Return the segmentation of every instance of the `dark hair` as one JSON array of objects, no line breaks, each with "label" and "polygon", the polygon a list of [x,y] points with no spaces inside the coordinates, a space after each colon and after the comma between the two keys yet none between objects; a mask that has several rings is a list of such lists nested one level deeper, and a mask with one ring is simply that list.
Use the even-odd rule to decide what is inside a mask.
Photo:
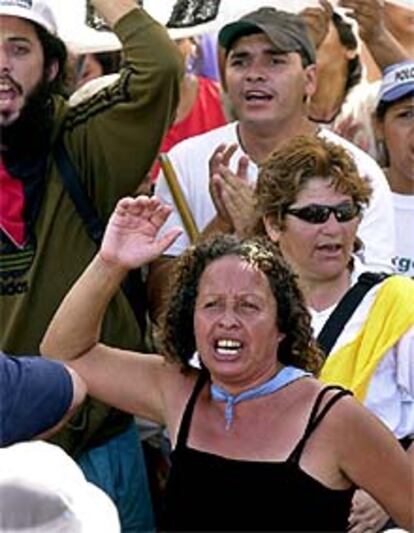
[{"label": "dark hair", "polygon": [[352,156],[341,146],[317,136],[298,136],[287,143],[277,150],[260,166],[259,175],[256,187],[256,201],[260,216],[271,215],[279,228],[283,229],[287,208],[296,201],[297,196],[309,180],[316,177],[321,178],[332,179],[333,186],[337,191],[350,196],[357,205],[361,207],[368,204],[372,191],[371,187],[360,175]]},{"label": "dark hair", "polygon": [[[379,102],[375,111],[375,117],[379,123],[384,122],[386,113],[395,105],[404,100],[414,98],[414,90],[405,94],[399,98],[393,101],[386,102],[382,100]],[[381,140],[376,137],[376,143],[378,154],[377,160],[381,167],[385,168],[390,166],[390,156],[385,140]]]},{"label": "dark hair", "polygon": [[384,120],[385,115],[390,108],[402,101],[406,99],[414,98],[414,88],[413,90],[405,94],[399,98],[395,100],[387,102],[386,102],[382,100],[378,103],[375,113],[376,118],[380,121]]},{"label": "dark hair", "polygon": [[206,242],[190,248],[179,258],[172,287],[174,287],[163,321],[161,342],[165,353],[170,359],[180,362],[184,369],[190,368],[189,362],[197,348],[193,324],[197,294],[201,277],[206,268],[213,262],[225,256],[235,256],[255,267],[265,274],[277,304],[277,327],[285,336],[279,346],[277,357],[282,364],[291,364],[315,372],[320,368],[322,361],[321,353],[312,336],[311,319],[306,307],[303,296],[297,285],[296,277],[281,255],[277,248],[269,239],[262,237],[241,240],[232,235],[216,235]]},{"label": "dark hair", "polygon": [[97,52],[92,54],[96,61],[101,65],[103,74],[105,75],[115,73],[119,71],[121,67],[122,58],[120,50],[114,50],[116,51],[102,52]]},{"label": "dark hair", "polygon": [[[355,33],[351,24],[345,21],[343,17],[335,11],[332,16],[332,21],[335,26],[337,32],[341,43],[345,48],[352,51],[358,49],[358,42]],[[362,64],[359,53],[356,56],[348,61],[348,69],[347,80],[345,88],[345,94],[349,93],[349,90],[360,82],[362,78]]]},{"label": "dark hair", "polygon": [[54,62],[57,61],[58,65],[58,72],[54,80],[51,81],[49,85],[52,93],[65,94],[67,70],[67,58],[68,56],[67,49],[63,41],[58,37],[53,35],[41,26],[36,23],[33,23],[37,35],[42,47],[44,55],[44,71],[46,75]]}]

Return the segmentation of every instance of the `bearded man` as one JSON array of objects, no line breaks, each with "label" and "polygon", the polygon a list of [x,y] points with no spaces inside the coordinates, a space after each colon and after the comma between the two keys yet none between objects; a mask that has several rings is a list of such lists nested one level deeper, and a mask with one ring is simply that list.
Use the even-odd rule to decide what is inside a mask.
[{"label": "bearded man", "polygon": [[[58,93],[63,87],[67,50],[56,34],[55,19],[49,7],[40,0],[0,0],[0,185],[1,189],[0,202],[0,349],[14,356],[38,353],[39,343],[59,302],[94,254],[96,247],[65,187],[57,160],[55,146],[63,147],[104,224],[120,196],[133,193],[152,165],[162,138],[173,117],[177,102],[182,65],[178,51],[164,29],[132,0],[94,0],[94,5],[123,43],[125,65],[117,82],[76,107],[70,108]],[[83,409],[54,439],[76,458],[89,479],[105,490],[117,504],[123,531],[152,530],[153,522],[144,463],[136,428],[131,416],[88,399]],[[128,302],[120,292],[115,298],[102,326],[106,342],[130,349],[140,348],[142,335]]]}]

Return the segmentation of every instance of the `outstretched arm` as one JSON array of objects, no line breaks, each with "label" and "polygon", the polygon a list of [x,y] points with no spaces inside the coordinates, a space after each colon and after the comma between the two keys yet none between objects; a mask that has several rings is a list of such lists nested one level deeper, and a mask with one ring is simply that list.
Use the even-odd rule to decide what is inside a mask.
[{"label": "outstretched arm", "polygon": [[383,3],[379,0],[340,0],[339,5],[353,10],[348,14],[358,22],[360,36],[368,48],[372,56],[380,69],[384,70],[387,66],[409,59],[408,54],[393,35],[385,26],[383,14]]},{"label": "outstretched arm", "polygon": [[126,14],[133,9],[140,9],[136,1],[134,0],[92,0],[92,3],[99,13],[106,21],[112,28],[116,23],[119,20]]}]

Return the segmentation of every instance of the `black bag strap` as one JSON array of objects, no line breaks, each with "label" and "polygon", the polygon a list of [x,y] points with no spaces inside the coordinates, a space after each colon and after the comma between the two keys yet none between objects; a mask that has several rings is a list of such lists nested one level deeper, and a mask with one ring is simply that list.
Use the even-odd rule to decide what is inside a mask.
[{"label": "black bag strap", "polygon": [[63,142],[63,138],[59,138],[55,145],[54,152],[56,161],[59,171],[60,176],[83,222],[89,236],[98,247],[102,240],[104,232],[104,226],[99,217],[95,207],[91,201],[84,187],[78,178],[78,174],[68,154]]},{"label": "black bag strap", "polygon": [[359,276],[357,281],[354,286],[349,289],[339,302],[325,323],[317,338],[317,342],[324,352],[327,358],[336,340],[350,318],[368,291],[375,285],[386,279],[390,275],[385,273],[365,272]]},{"label": "black bag strap", "polygon": [[[99,247],[103,237],[105,228],[92,201],[83,185],[64,145],[63,138],[59,137],[54,148],[54,155],[60,176],[70,196],[91,240]],[[129,272],[122,284],[122,289],[133,311],[143,336],[144,336],[146,327],[146,312],[147,306],[146,297],[146,293],[140,269],[136,269]]]}]

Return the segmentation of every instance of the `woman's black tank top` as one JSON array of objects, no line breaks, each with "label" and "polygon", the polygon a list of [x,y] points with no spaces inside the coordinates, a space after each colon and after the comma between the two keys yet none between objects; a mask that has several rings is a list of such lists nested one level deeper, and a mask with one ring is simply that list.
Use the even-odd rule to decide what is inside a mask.
[{"label": "woman's black tank top", "polygon": [[[286,461],[273,463],[235,460],[189,448],[186,444],[195,402],[207,378],[200,376],[186,407],[180,427],[176,446],[171,455],[171,469],[166,488],[165,512],[161,530],[173,531],[346,531],[354,488],[343,490],[330,489],[303,471],[299,465],[301,455],[309,437],[336,401],[351,392],[335,387],[329,386],[320,391],[316,399],[303,435]],[[320,405],[325,394],[332,389],[339,389],[338,393],[331,397],[321,410]]]}]

